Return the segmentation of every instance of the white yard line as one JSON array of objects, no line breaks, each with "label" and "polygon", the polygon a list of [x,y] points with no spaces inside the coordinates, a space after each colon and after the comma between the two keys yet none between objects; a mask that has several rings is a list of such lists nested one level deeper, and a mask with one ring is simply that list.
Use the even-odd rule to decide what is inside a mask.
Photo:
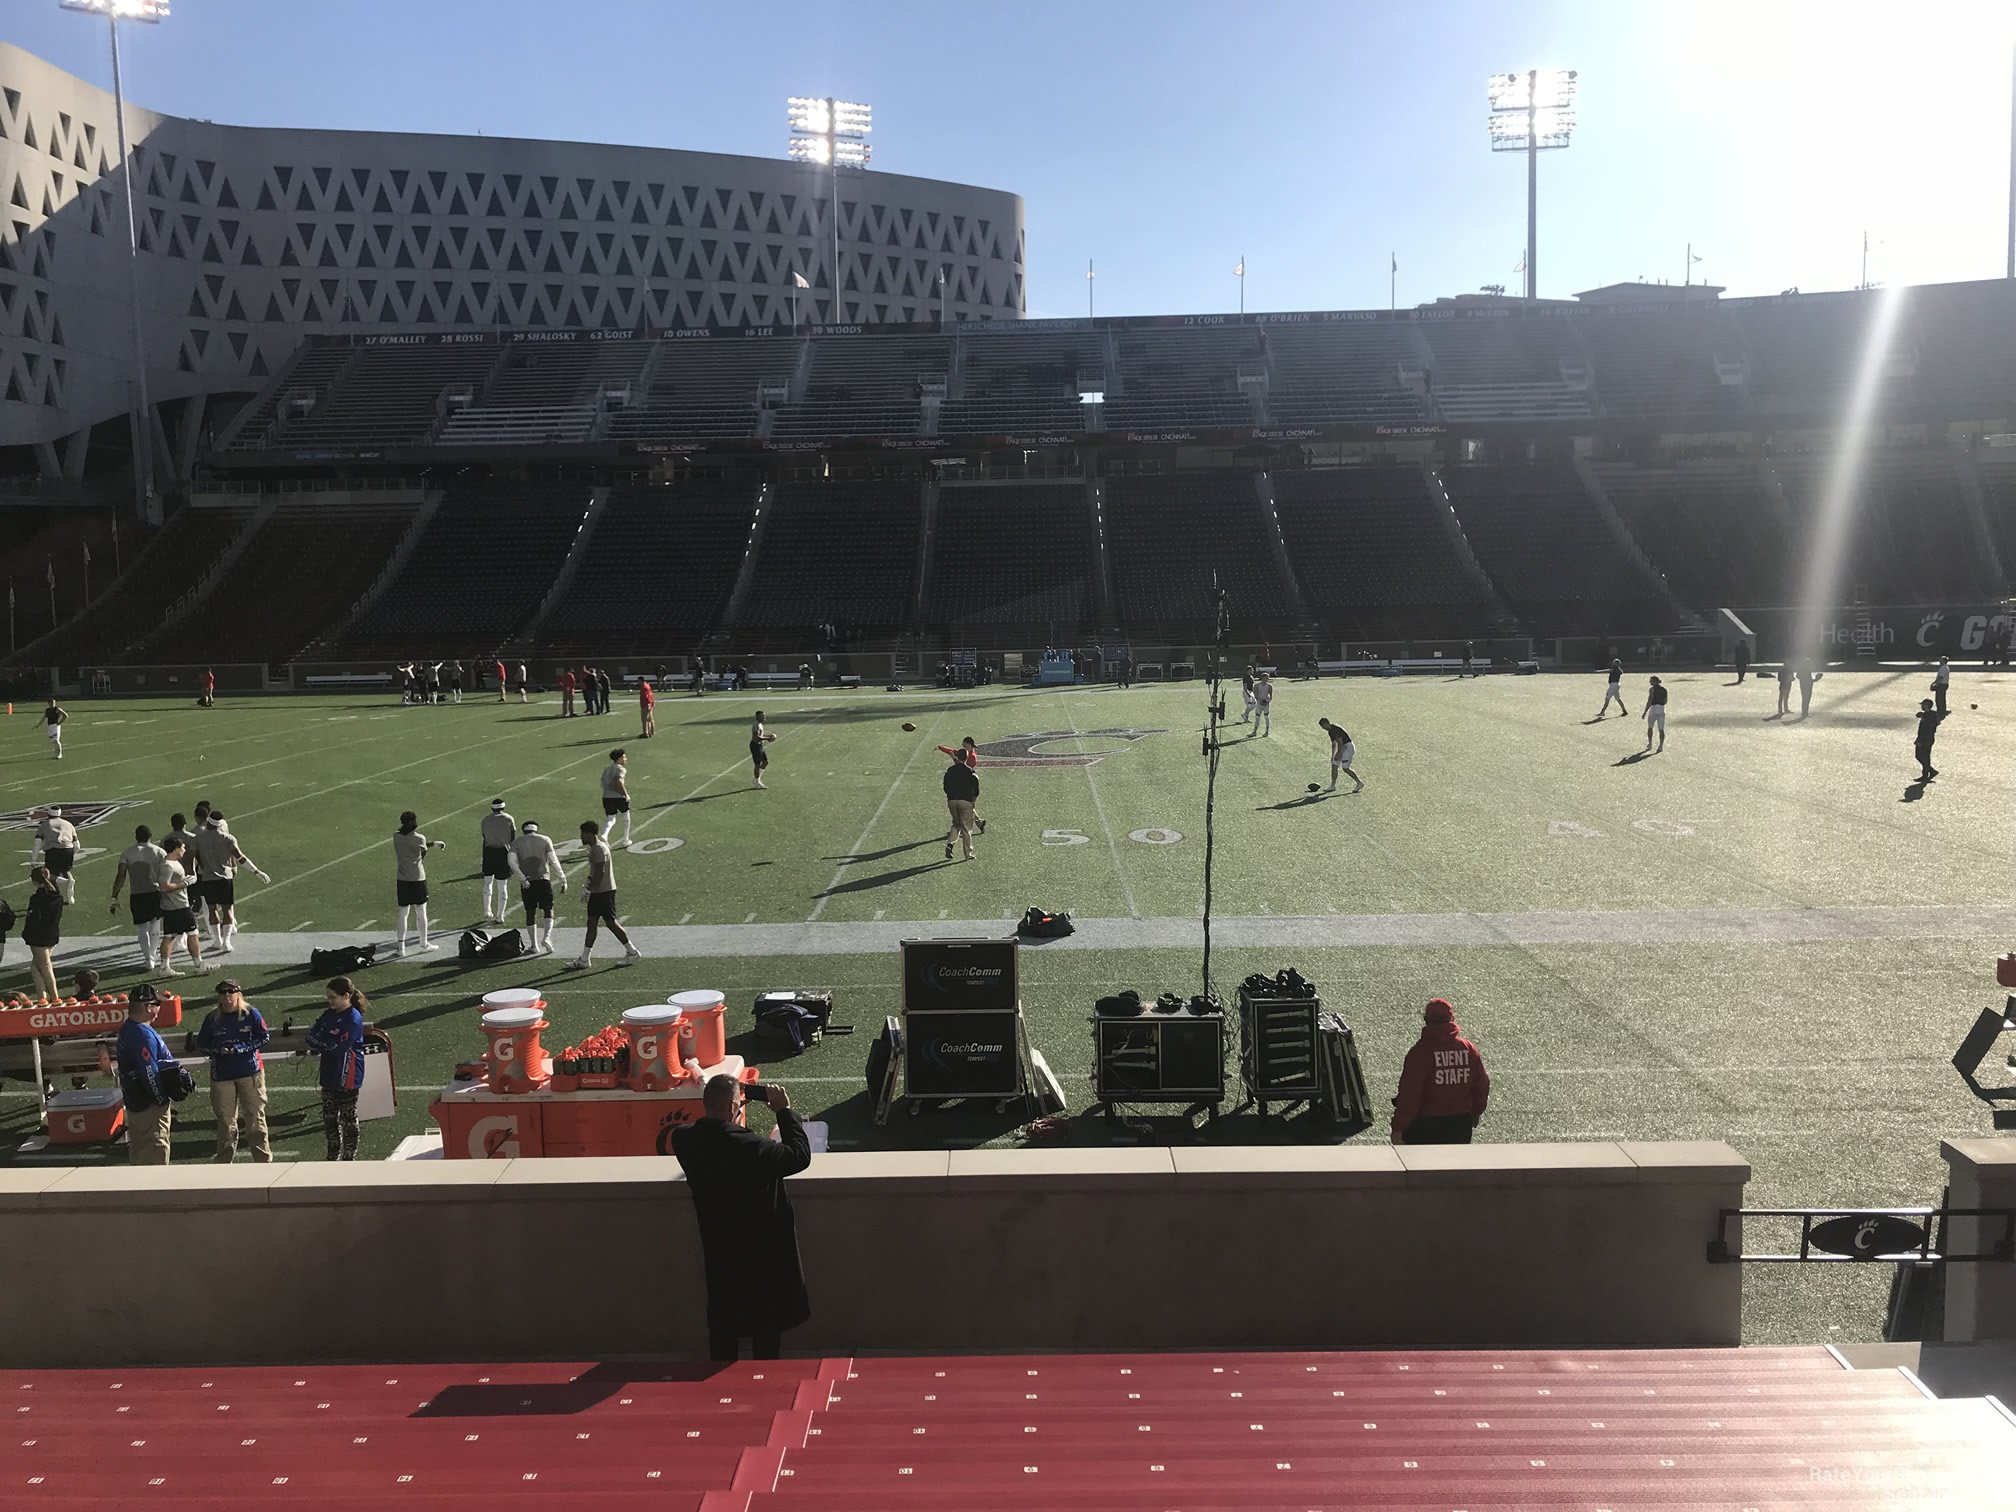
[{"label": "white yard line", "polygon": [[[388,835],[315,867],[277,880],[261,892],[262,899],[277,890],[378,850],[389,849],[390,836]],[[599,752],[579,757],[527,779],[527,784],[540,782],[601,758]],[[427,826],[441,823],[479,807],[487,808],[490,799],[485,795],[430,818]],[[438,755],[427,759],[438,759]]]},{"label": "white yard line", "polygon": [[[931,726],[897,775],[863,831],[849,852],[850,856],[862,854],[874,830],[920,754],[927,749],[936,750],[935,733],[950,705],[940,704]],[[818,921],[835,889],[845,879],[847,862],[842,862],[808,914],[807,923]]]},{"label": "white yard line", "polygon": [[[1130,917],[1139,918],[1140,912],[1126,868],[1117,847],[1117,843],[1097,789],[1095,773],[1097,761],[1083,767],[1093,803],[1108,845],[1116,876],[1120,884]],[[1069,710],[1068,700],[1059,699],[1067,705],[1067,717],[1075,736],[1081,733],[1075,713]]]},{"label": "white yard line", "polygon": [[[1214,920],[1214,942],[1227,949],[1520,948],[1583,945],[1759,946],[1798,942],[1858,943],[1873,940],[1991,940],[2016,934],[2016,909],[2002,902],[1911,907],[1660,909],[1573,912],[1539,911],[1488,914],[1460,912],[1297,916],[1228,916]],[[637,926],[630,932],[649,957],[674,959],[744,959],[774,956],[857,956],[896,952],[902,940],[932,933],[985,937],[1001,933],[999,919],[970,919]],[[1074,935],[1027,948],[1033,954],[1191,949],[1198,940],[1198,919],[1189,916],[1080,918]],[[283,933],[239,934],[234,964],[295,964],[303,945],[354,943],[354,934]],[[60,963],[65,969],[132,952],[131,941],[81,937]]]}]

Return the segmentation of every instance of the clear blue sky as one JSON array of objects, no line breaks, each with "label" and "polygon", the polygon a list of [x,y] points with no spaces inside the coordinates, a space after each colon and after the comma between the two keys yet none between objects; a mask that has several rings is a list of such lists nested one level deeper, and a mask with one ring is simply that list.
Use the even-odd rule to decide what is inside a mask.
[{"label": "clear blue sky", "polygon": [[[1636,277],[1680,279],[1689,240],[1703,259],[1694,272],[1739,294],[1853,286],[1867,229],[1872,280],[1898,283],[2001,276],[2009,169],[2011,48],[2016,9],[2009,1],[1533,0],[1521,6],[1478,0],[1075,0],[700,4],[677,0],[177,0],[169,23],[130,29],[127,92],[140,105],[232,123],[572,138],[780,156],[785,95],[831,93],[873,103],[878,168],[1009,189],[1026,198],[1031,315],[1084,314],[1086,258],[1097,258],[1100,314],[1235,309],[1234,264],[1245,255],[1249,310],[1384,307],[1392,251],[1403,305],[1516,277],[1524,235],[1524,158],[1487,151],[1483,81],[1493,71],[1555,65],[1581,70],[1580,130],[1573,148],[1541,158],[1540,291],[1546,296]],[[103,25],[42,0],[0,0],[0,35],[81,75],[110,84]]]}]

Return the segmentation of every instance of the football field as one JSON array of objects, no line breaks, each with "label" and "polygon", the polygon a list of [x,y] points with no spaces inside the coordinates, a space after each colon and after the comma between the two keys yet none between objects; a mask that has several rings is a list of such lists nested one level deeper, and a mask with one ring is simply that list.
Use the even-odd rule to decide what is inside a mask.
[{"label": "football field", "polygon": [[[1118,989],[1196,991],[1205,835],[1204,687],[783,693],[666,697],[654,740],[639,740],[633,701],[607,717],[560,719],[557,697],[404,709],[389,696],[76,703],[57,764],[29,707],[0,727],[0,802],[16,856],[7,901],[24,908],[29,808],[110,806],[90,825],[57,969],[102,964],[115,988],[136,979],[127,911],[107,912],[114,860],[133,829],[212,799],[273,883],[240,876],[241,949],[178,984],[199,1016],[219,975],[236,975],[273,1025],[308,1023],[321,1002],[310,946],[393,937],[393,829],[406,807],[448,848],[429,859],[437,950],[359,974],[398,1056],[400,1115],[365,1127],[367,1158],[428,1127],[429,1093],[483,1047],[474,1007],[484,991],[533,984],[549,998],[552,1050],[682,987],[726,992],[732,1040],[845,1148],[1014,1141],[1019,1117],[956,1110],[872,1126],[860,1077],[870,1034],[897,1006],[897,940],[1005,930],[1031,904],[1074,914],[1078,935],[1023,950],[1022,989],[1033,1042],[1063,1079],[1081,1143],[1130,1136],[1088,1117],[1091,1001]],[[1913,785],[1912,716],[1929,678],[1918,669],[1828,674],[1806,720],[1774,718],[1776,686],[1676,671],[1666,751],[1643,759],[1643,675],[1625,681],[1632,717],[1594,721],[1603,683],[1592,675],[1281,682],[1269,737],[1243,738],[1236,685],[1217,792],[1214,984],[1228,1001],[1247,972],[1296,966],[1356,1030],[1376,1105],[1383,1111],[1427,997],[1448,996],[1495,1081],[1484,1140],[1726,1139],[1754,1162],[1754,1205],[1937,1201],[1940,1136],[1986,1132],[1989,1121],[1947,1062],[1978,1008],[1999,1002],[1992,960],[2016,935],[2006,864],[2016,807],[2016,676],[1961,672],[1929,787]],[[596,777],[616,745],[629,749],[636,845],[615,857],[621,912],[647,957],[626,968],[605,939],[589,972],[564,970],[582,938],[578,858],[551,957],[471,968],[455,959],[455,935],[480,914],[478,822],[495,796],[563,842],[600,811]],[[1747,1277],[1754,1339],[1869,1337],[1884,1276],[1789,1269]],[[780,1062],[747,1035],[754,992],[824,985],[857,1033]],[[980,743],[984,834],[973,862],[945,859],[940,744]],[[322,1158],[310,1071],[289,1063],[271,1073],[276,1148],[289,1158]],[[1322,714],[1351,731],[1366,791],[1310,796],[1329,775]],[[1239,1115],[1195,1136],[1162,1119],[1153,1137],[1251,1141],[1324,1137]],[[19,1079],[0,1095],[0,1160],[32,1130],[33,1096]],[[177,1117],[176,1159],[209,1157],[208,1106],[200,1092]],[[766,791],[751,787],[747,727],[759,708],[776,735]],[[0,981],[26,986],[25,949],[10,940]]]}]

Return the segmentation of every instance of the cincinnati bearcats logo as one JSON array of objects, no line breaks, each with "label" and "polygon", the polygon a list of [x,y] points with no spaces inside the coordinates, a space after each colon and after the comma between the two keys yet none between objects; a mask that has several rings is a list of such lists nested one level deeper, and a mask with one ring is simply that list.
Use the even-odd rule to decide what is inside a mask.
[{"label": "cincinnati bearcats logo", "polygon": [[[1128,727],[1078,731],[1060,730],[1015,735],[976,745],[984,765],[1002,767],[1088,767],[1130,748],[1133,743],[1166,730]],[[1045,749],[1069,744],[1072,749]]]},{"label": "cincinnati bearcats logo", "polygon": [[75,803],[65,800],[52,804],[0,813],[0,830],[31,830],[47,814],[50,807],[60,808],[62,817],[81,830],[101,824],[120,810],[140,807],[143,800],[129,798]]}]

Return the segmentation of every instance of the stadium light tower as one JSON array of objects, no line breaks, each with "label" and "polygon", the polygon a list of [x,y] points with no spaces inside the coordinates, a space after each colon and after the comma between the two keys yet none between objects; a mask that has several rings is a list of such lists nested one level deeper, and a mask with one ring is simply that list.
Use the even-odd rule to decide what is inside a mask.
[{"label": "stadium light tower", "polygon": [[1492,75],[1486,84],[1490,110],[1487,120],[1492,151],[1525,151],[1528,165],[1526,254],[1524,260],[1527,300],[1537,299],[1537,161],[1540,150],[1566,149],[1575,126],[1576,70],[1540,70]]},{"label": "stadium light tower", "polygon": [[121,20],[157,24],[169,15],[169,0],[59,0],[62,8],[105,16],[110,34],[118,153],[125,183],[131,337],[133,346],[135,405],[132,416],[132,435],[136,512],[144,520],[155,521],[159,511],[154,496],[151,412],[146,373],[146,360],[140,298],[135,172],[129,156],[124,119],[123,85],[118,27]]},{"label": "stadium light tower", "polygon": [[872,109],[869,105],[828,98],[790,97],[787,102],[791,135],[787,149],[792,159],[814,165],[825,165],[831,170],[831,201],[833,321],[840,320],[841,271],[840,267],[839,172],[842,167],[865,169],[872,157],[872,146],[861,139],[872,131]]}]

